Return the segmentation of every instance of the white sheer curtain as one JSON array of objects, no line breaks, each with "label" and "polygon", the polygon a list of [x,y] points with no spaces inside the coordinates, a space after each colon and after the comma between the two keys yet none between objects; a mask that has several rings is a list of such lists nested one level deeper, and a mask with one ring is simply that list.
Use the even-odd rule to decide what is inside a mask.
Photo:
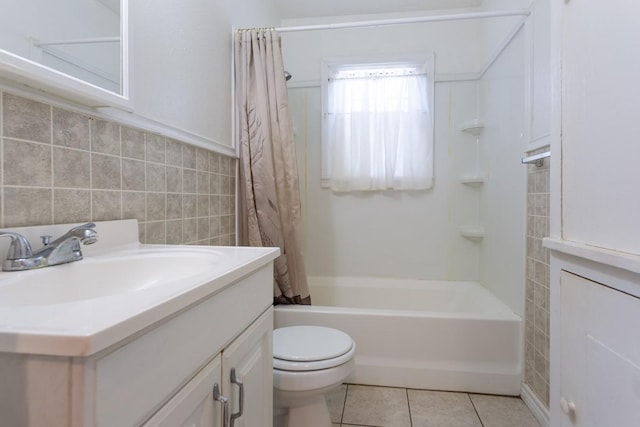
[{"label": "white sheer curtain", "polygon": [[433,187],[433,132],[428,90],[428,80],[425,74],[409,74],[404,70],[368,70],[340,72],[331,77],[328,84],[325,139],[330,187],[335,191],[367,191],[393,189],[400,190],[414,190],[427,189]]}]

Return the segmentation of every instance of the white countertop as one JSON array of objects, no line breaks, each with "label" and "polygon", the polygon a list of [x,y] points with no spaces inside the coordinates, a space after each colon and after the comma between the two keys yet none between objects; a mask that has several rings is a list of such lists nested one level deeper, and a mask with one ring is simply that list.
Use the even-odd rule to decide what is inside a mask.
[{"label": "white countertop", "polygon": [[[206,297],[213,295],[251,273],[268,264],[280,254],[277,248],[191,246],[181,245],[143,245],[137,242],[137,221],[126,220],[96,223],[99,236],[98,244],[83,246],[84,260],[72,263],[24,272],[0,272],[0,352],[41,354],[61,356],[88,356],[104,349],[140,331]],[[112,293],[97,297],[55,301],[46,304],[47,296],[34,295],[34,302],[19,304],[3,303],[2,298],[3,289],[8,289],[18,281],[21,286],[33,286],[36,292],[46,286],[45,281],[55,273],[56,277],[72,276],[74,267],[82,263],[85,272],[108,257],[127,257],[162,253],[168,251],[186,256],[195,255],[201,259],[211,259],[198,274],[172,281],[168,284]],[[43,234],[41,230],[34,230],[14,229],[26,234],[37,235]],[[125,281],[127,271],[119,271],[113,276]],[[0,247],[0,252],[4,257],[5,249]]]}]

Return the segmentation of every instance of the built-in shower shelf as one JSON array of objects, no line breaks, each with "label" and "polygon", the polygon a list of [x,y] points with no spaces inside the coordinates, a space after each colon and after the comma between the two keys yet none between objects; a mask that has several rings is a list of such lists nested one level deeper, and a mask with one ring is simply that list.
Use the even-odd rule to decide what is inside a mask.
[{"label": "built-in shower shelf", "polygon": [[484,123],[477,119],[464,122],[459,125],[459,129],[464,132],[477,136],[481,133],[484,128]]},{"label": "built-in shower shelf", "polygon": [[475,241],[479,241],[483,239],[485,235],[485,231],[483,227],[473,225],[475,226],[460,226],[459,231],[460,235],[470,240]]},{"label": "built-in shower shelf", "polygon": [[486,179],[482,176],[464,176],[460,178],[460,182],[463,184],[474,187],[478,187],[482,185]]}]

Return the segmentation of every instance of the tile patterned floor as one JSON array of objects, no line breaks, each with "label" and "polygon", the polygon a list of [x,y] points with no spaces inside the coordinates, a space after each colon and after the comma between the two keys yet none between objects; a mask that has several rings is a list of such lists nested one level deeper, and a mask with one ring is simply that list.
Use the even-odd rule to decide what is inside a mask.
[{"label": "tile patterned floor", "polygon": [[379,387],[344,384],[338,389],[327,396],[327,402],[330,410],[333,427],[363,426],[368,427],[541,427],[520,398],[498,396],[385,387]]}]

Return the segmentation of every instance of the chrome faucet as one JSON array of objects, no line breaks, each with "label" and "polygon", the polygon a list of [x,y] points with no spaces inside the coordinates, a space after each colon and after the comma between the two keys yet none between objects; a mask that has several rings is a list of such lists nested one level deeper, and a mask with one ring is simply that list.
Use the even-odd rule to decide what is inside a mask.
[{"label": "chrome faucet", "polygon": [[86,245],[97,242],[97,233],[94,229],[96,224],[88,223],[73,228],[63,235],[51,242],[51,236],[41,236],[44,246],[34,254],[27,239],[20,234],[12,232],[0,232],[0,237],[7,236],[11,238],[11,242],[6,259],[3,264],[3,271],[21,271],[57,265],[81,260],[83,258],[80,246],[80,242]]}]

